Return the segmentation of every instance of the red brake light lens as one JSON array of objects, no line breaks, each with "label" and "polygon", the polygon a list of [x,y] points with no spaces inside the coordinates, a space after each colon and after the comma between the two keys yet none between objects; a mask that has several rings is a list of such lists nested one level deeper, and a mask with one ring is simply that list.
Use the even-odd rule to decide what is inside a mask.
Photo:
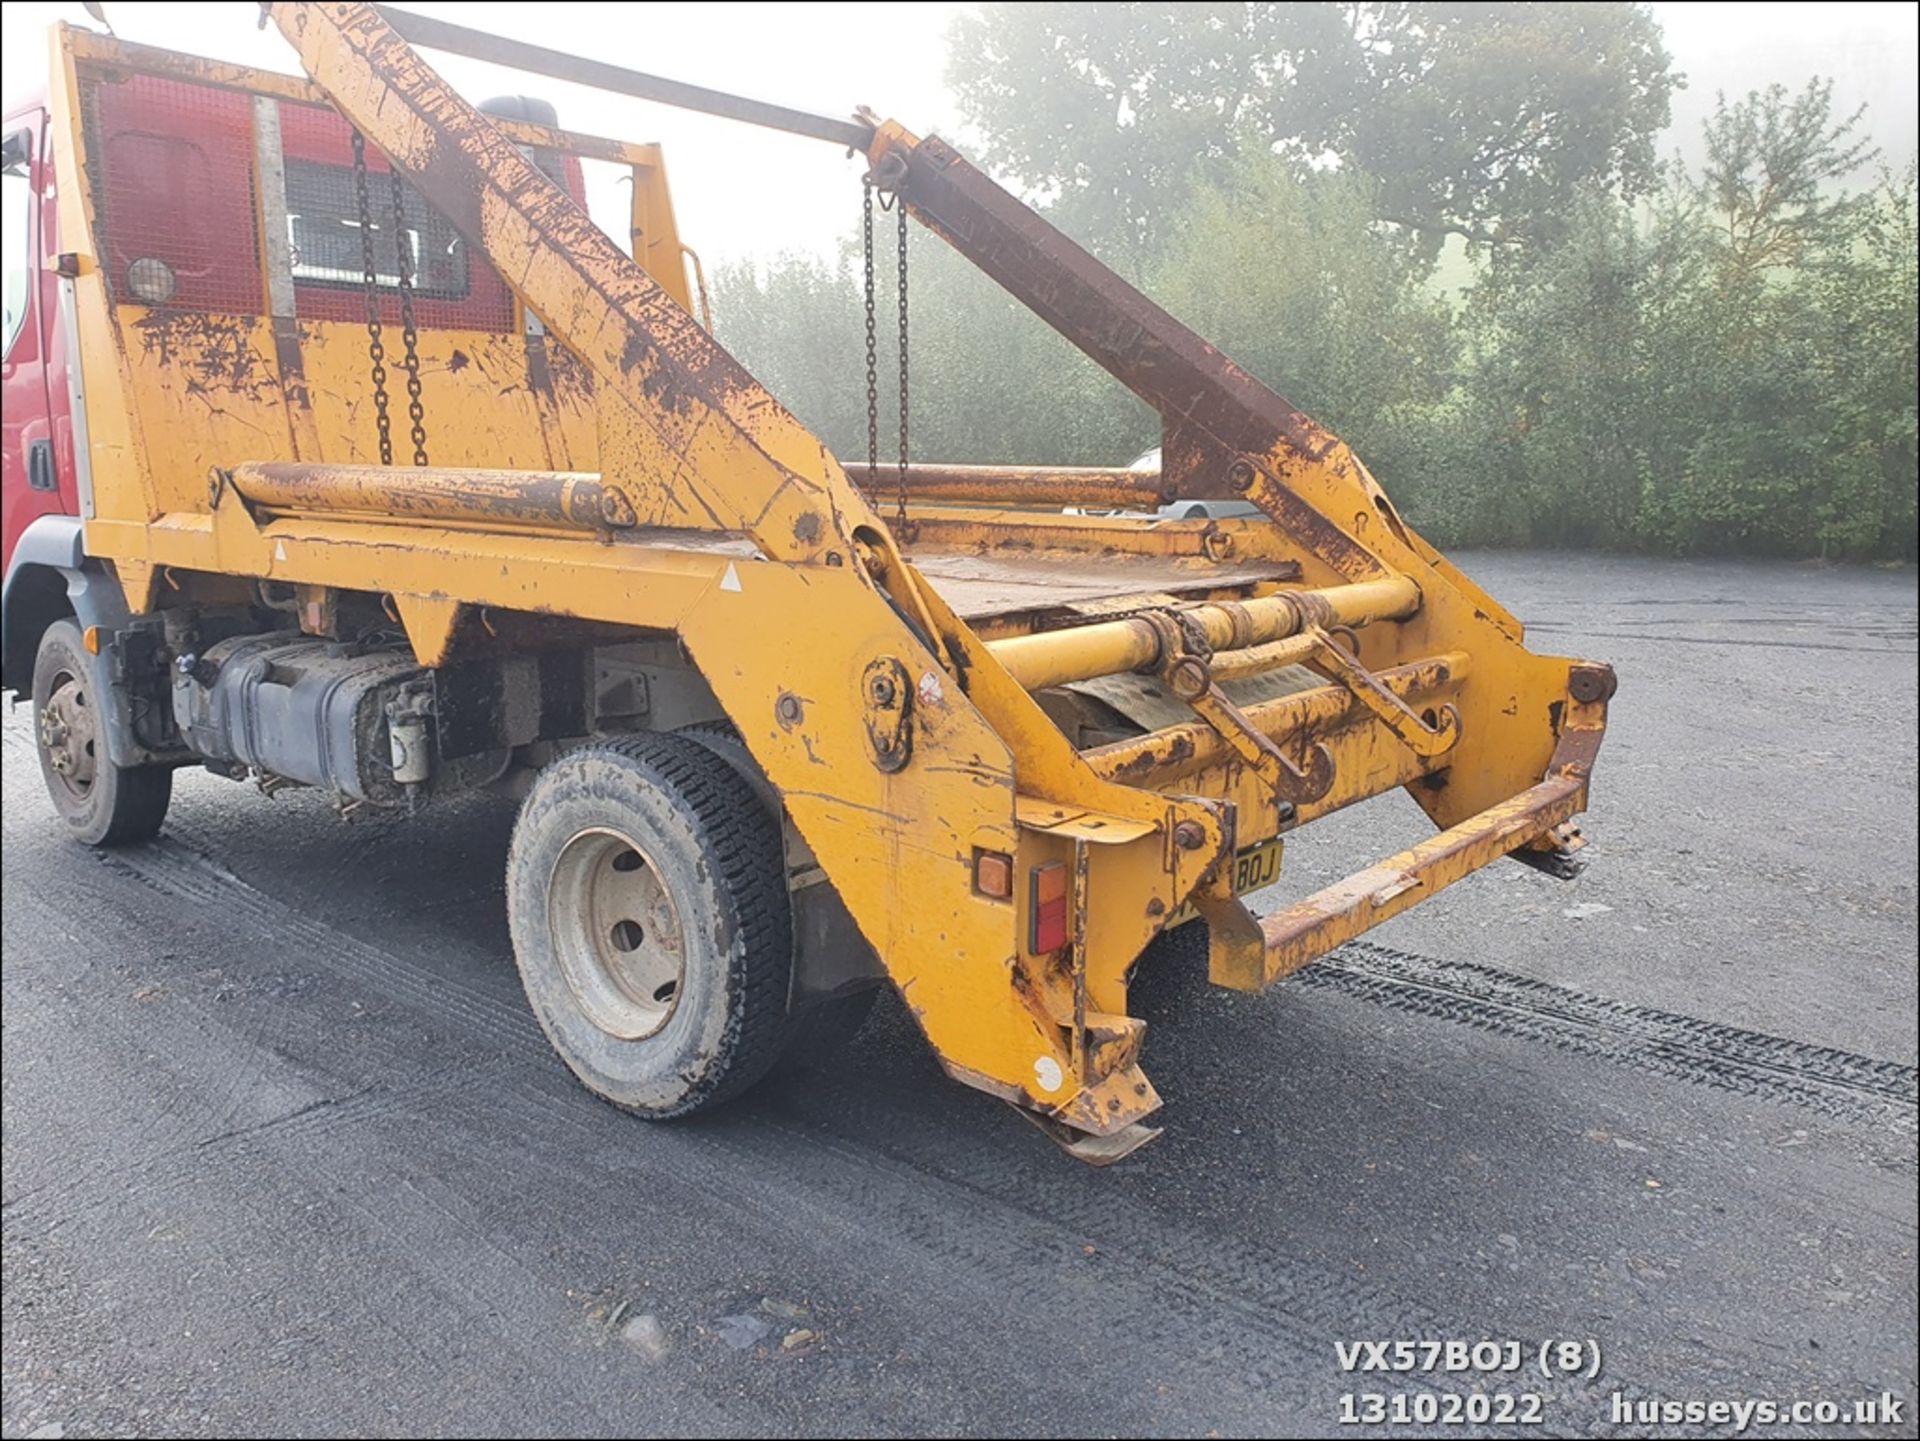
[{"label": "red brake light lens", "polygon": [[1065,946],[1069,938],[1068,911],[1068,871],[1065,863],[1053,862],[1034,867],[1030,873],[1030,951],[1037,955],[1049,954]]}]

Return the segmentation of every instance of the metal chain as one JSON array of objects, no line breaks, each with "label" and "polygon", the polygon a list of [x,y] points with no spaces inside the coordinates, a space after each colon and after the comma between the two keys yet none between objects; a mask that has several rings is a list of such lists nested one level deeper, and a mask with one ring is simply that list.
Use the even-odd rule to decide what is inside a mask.
[{"label": "metal chain", "polygon": [[378,291],[378,278],[369,194],[365,137],[355,128],[351,137],[355,187],[363,255],[365,312],[369,343],[370,374],[373,386],[379,452],[382,466],[392,465],[391,426],[386,381],[387,376]]},{"label": "metal chain", "polygon": [[908,295],[908,215],[903,201],[896,193],[895,206],[898,217],[898,272],[897,293],[898,303],[899,421],[899,462],[897,486],[896,528],[904,539],[912,540],[913,531],[908,519],[907,498],[909,455],[909,318]]},{"label": "metal chain", "polygon": [[410,233],[406,223],[403,182],[397,170],[390,170],[391,192],[397,262],[397,282],[403,337],[403,367],[406,372],[406,387],[409,400],[408,413],[411,424],[410,437],[414,448],[413,463],[418,467],[428,466],[416,328],[413,305],[414,291]]},{"label": "metal chain", "polygon": [[877,479],[878,455],[878,414],[877,337],[875,296],[874,189],[872,179],[863,180],[864,299],[865,311],[867,425],[867,484],[869,488]]},{"label": "metal chain", "polygon": [[[897,477],[895,529],[904,541],[913,537],[907,509],[907,480],[909,461],[909,361],[908,216],[897,194],[891,204],[883,193],[879,201],[882,209],[898,212],[897,279],[899,390],[899,457]],[[878,483],[878,387],[874,207],[877,189],[870,175],[863,180],[863,213],[862,220],[866,357],[868,455],[867,460],[867,488]]]}]

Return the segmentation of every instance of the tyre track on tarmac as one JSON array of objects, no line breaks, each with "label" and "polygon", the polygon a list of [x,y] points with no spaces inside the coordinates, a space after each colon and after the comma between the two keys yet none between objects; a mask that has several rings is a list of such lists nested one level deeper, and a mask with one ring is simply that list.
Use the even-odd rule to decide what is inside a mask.
[{"label": "tyre track on tarmac", "polygon": [[[1273,1268],[1270,1258],[1207,1234],[1175,1232],[1149,1211],[1088,1193],[1079,1171],[1045,1180],[1036,1206],[1024,1149],[1012,1154],[996,1143],[970,1148],[964,1176],[954,1169],[949,1142],[929,1132],[925,1115],[869,1096],[850,1082],[823,1077],[806,1109],[777,1121],[785,1137],[778,1185],[743,1185],[741,1177],[766,1172],[765,1141],[722,1127],[675,1138],[674,1180],[712,1204],[720,1197],[751,1226],[805,1237],[808,1247],[884,1253],[926,1288],[941,1287],[971,1298],[957,1309],[990,1314],[1043,1279],[1043,1291],[1071,1291],[1084,1284],[1086,1236],[1117,1237],[1100,1268],[1101,1314],[1122,1317],[1146,1351],[1181,1355],[1187,1405],[1210,1396],[1258,1413],[1266,1386],[1327,1373],[1328,1336],[1350,1334],[1443,1338],[1464,1331],[1333,1271]],[[607,1118],[554,1067],[519,1064],[546,1056],[546,1043],[530,1013],[405,956],[380,950],[262,892],[175,838],[138,849],[102,854],[102,865],[180,902],[220,906],[237,930],[255,930],[285,948],[506,1053],[485,1107],[491,1124],[540,1138],[541,1162],[553,1165],[556,1134],[578,1135],[581,1179],[591,1184]],[[413,1176],[388,1185],[377,1203],[352,1207],[402,1254],[424,1249],[454,1203]],[[286,1139],[350,1123],[382,1105],[424,1098],[465,1112],[474,1102],[470,1090],[450,1084],[316,1108],[248,1140]],[[1038,1302],[1032,1315],[1010,1314],[990,1344],[950,1332],[945,1347],[981,1346],[984,1365],[1012,1331],[1026,1333],[1036,1355],[1055,1343],[1066,1317]],[[811,1113],[824,1106],[889,1138],[883,1150],[843,1131],[825,1132]],[[483,1315],[507,1311],[495,1289],[469,1282],[458,1288]],[[1418,1377],[1418,1388],[1466,1393],[1470,1377]],[[1324,1405],[1330,1415],[1337,1383],[1329,1378]],[[1080,1402],[1096,1408],[1100,1397],[1090,1388]],[[882,1236],[870,1229],[873,1217],[887,1218]],[[164,1176],[175,1154],[152,1163]],[[495,1256],[516,1277],[518,1262]]]},{"label": "tyre track on tarmac", "polygon": [[[1920,1071],[1916,1067],[1633,1004],[1471,963],[1438,959],[1366,941],[1353,941],[1299,973],[1292,983],[1327,989],[1396,1010],[1535,1042],[1678,1080],[1860,1123],[1920,1132]],[[252,887],[205,853],[165,837],[141,850],[102,853],[102,862],[179,899],[238,912],[283,943],[305,948],[340,970],[432,1015],[446,1013],[494,1042],[544,1039],[529,1011],[394,954],[377,949]]]},{"label": "tyre track on tarmac", "polygon": [[1920,1072],[1909,1066],[1622,1002],[1466,962],[1440,960],[1364,941],[1353,941],[1299,973],[1292,983],[1323,989],[1412,1014],[1521,1039],[1747,1097],[1805,1108],[1833,1118],[1915,1134],[1920,1128]]},{"label": "tyre track on tarmac", "polygon": [[[1174,1228],[1148,1208],[1031,1168],[992,1145],[962,1145],[930,1133],[920,1113],[828,1073],[812,1092],[771,1102],[771,1123],[797,1143],[780,1149],[780,1187],[742,1187],[740,1177],[766,1168],[765,1139],[724,1125],[688,1135],[674,1153],[675,1181],[759,1227],[798,1231],[806,1245],[879,1249],[932,1284],[962,1288],[980,1306],[1034,1284],[1035,1269],[1065,1287],[1084,1266],[1083,1237],[1100,1235],[1102,1312],[1122,1317],[1149,1353],[1178,1351],[1209,1393],[1255,1411],[1267,1386],[1299,1383],[1304,1357],[1325,1374],[1330,1335],[1443,1339],[1478,1332],[1329,1271],[1273,1266],[1271,1255],[1229,1237]],[[1299,982],[1409,1013],[1528,1040],[1678,1080],[1853,1121],[1914,1128],[1915,1068],[1620,1002],[1482,967],[1356,942],[1302,974]],[[556,1133],[578,1133],[590,1154],[606,1140],[598,1108],[580,1105],[570,1082],[529,1061],[545,1055],[545,1041],[526,1009],[403,955],[381,950],[260,891],[178,838],[103,856],[102,865],[175,900],[211,906],[320,966],[496,1048],[502,1062],[483,1077],[498,1086],[475,1124],[523,1122],[551,1165]],[[392,1095],[342,1098],[249,1133],[283,1136],[353,1123],[356,1111],[453,1094],[456,1110],[469,1110],[478,1073]],[[460,1209],[437,1185],[401,1187],[376,1207],[354,1207],[403,1252]],[[497,1284],[518,1285],[525,1267],[503,1252],[495,1285],[459,1289],[497,1316]],[[1559,1395],[1596,1415],[1605,1394],[1568,1386]],[[1419,1385],[1438,1392],[1471,1391],[1471,1378],[1419,1377]],[[1007,1321],[1044,1349],[1049,1317]],[[882,1237],[865,1228],[872,1216],[888,1218]],[[579,1161],[584,1182],[598,1173]]]},{"label": "tyre track on tarmac", "polygon": [[[1014,1161],[987,1160],[970,1183],[927,1167],[940,1153],[901,1157],[785,1120],[778,1183],[743,1184],[742,1177],[767,1174],[766,1140],[720,1129],[674,1136],[673,1185],[691,1191],[687,1204],[723,1205],[753,1231],[774,1230],[824,1254],[883,1253],[890,1264],[917,1277],[915,1292],[948,1289],[958,1313],[992,1314],[1043,1277],[1042,1293],[1080,1285],[1091,1201],[1048,1215],[1009,1201],[1025,1184]],[[570,1154],[582,1185],[605,1184],[605,1173],[588,1161],[606,1148],[608,1112],[589,1103],[556,1066],[521,1063],[546,1058],[546,1043],[526,1011],[431,971],[414,959],[366,944],[254,888],[176,839],[105,855],[104,866],[179,902],[221,906],[236,929],[272,936],[274,943],[428,1016],[436,1016],[504,1054],[484,1102],[453,1082],[325,1105],[248,1134],[245,1144],[306,1142],[407,1100],[451,1107],[446,1126],[461,1129],[467,1112],[485,1108],[472,1122],[535,1138],[543,1168]],[[1185,1238],[1169,1256],[1162,1222],[1146,1214],[1122,1226],[1142,1238],[1101,1266],[1102,1313],[1129,1316],[1131,1327],[1188,1367],[1176,1384],[1188,1402],[1237,1393],[1240,1405],[1258,1410],[1260,1386],[1307,1369],[1324,1372],[1327,1335],[1357,1326],[1372,1335],[1459,1334],[1398,1303],[1374,1300],[1344,1277],[1295,1278],[1283,1291],[1255,1285],[1262,1263],[1250,1255],[1220,1271],[1204,1238]],[[425,1172],[390,1178],[376,1202],[345,1202],[399,1254],[424,1253],[465,1204]],[[985,1366],[1013,1329],[1040,1354],[1070,1319],[1038,1301],[1030,1315],[1008,1317],[999,1335],[969,1337],[965,1325],[946,1333],[942,1349],[978,1347]],[[490,1285],[475,1277],[454,1288],[477,1313],[498,1317],[516,1309],[499,1295],[525,1277],[521,1261],[483,1244],[498,1278]],[[1058,1382],[1062,1399],[1097,1409],[1099,1381],[1090,1375]],[[150,1161],[157,1185],[178,1189],[177,1152]],[[852,1087],[824,1093],[847,1115],[872,1114]],[[923,1114],[886,1117],[887,1129],[927,1132]],[[1466,1383],[1439,1376],[1425,1384],[1444,1391]]]}]

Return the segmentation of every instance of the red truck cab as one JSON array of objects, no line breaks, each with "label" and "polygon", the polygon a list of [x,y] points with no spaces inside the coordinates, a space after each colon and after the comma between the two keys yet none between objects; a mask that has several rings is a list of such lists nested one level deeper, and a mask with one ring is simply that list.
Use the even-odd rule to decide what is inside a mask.
[{"label": "red truck cab", "polygon": [[44,105],[37,99],[9,114],[0,127],[4,143],[4,165],[0,172],[0,242],[4,247],[4,358],[0,362],[0,397],[3,401],[4,443],[0,456],[0,566],[10,571],[18,540],[30,523],[44,515],[78,515],[78,502],[73,461],[73,437],[65,373],[66,338],[61,323],[59,278],[54,267],[58,241],[52,165]]}]

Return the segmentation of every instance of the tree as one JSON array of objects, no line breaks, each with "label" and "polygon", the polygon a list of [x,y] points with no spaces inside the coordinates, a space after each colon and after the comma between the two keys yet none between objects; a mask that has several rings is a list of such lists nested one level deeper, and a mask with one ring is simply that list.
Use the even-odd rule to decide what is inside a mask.
[{"label": "tree", "polygon": [[1912,163],[1901,177],[1888,176],[1866,196],[1850,232],[1832,237],[1813,258],[1813,294],[1820,333],[1817,364],[1822,390],[1822,429],[1832,481],[1818,518],[1818,542],[1823,553],[1893,555],[1912,560],[1920,543],[1916,530],[1916,502],[1920,497],[1920,432],[1915,408],[1920,395],[1920,227],[1916,223],[1916,171]]},{"label": "tree", "polygon": [[[1843,558],[1914,556],[1920,473],[1916,400],[1920,278],[1914,171],[1853,196],[1839,182],[1866,154],[1818,81],[1797,95],[1765,90],[1719,106],[1699,171],[1667,167],[1650,193],[1631,201],[1607,177],[1592,177],[1528,234],[1524,265],[1468,256],[1478,277],[1459,301],[1441,295],[1423,259],[1378,212],[1387,185],[1350,164],[1313,166],[1277,154],[1261,130],[1177,178],[1183,195],[1136,261],[1143,287],[1200,333],[1353,444],[1414,523],[1443,546],[1484,543]],[[933,236],[912,240],[913,456],[922,460],[1121,464],[1158,437],[1157,417]],[[867,423],[857,242],[832,263],[790,257],[764,269],[726,268],[715,286],[720,338],[844,458],[864,457]],[[882,322],[878,421],[882,456],[894,453],[894,326]],[[892,264],[881,265],[878,314],[893,316]]]},{"label": "tree", "polygon": [[[911,240],[911,446],[916,459],[955,463],[1124,464],[1159,437],[1153,413],[1027,309],[935,237],[918,231]],[[714,278],[716,337],[844,461],[864,462],[867,445],[863,298],[858,273],[858,242],[848,241],[838,266],[804,256],[781,256],[760,271],[749,265],[723,265]],[[897,358],[891,254],[879,268],[878,443],[883,465],[897,454]]]},{"label": "tree", "polygon": [[[1672,411],[1654,393],[1675,371],[1667,359],[1685,330],[1655,320],[1672,314],[1698,281],[1700,241],[1686,211],[1668,215],[1648,232],[1627,204],[1595,188],[1579,197],[1561,239],[1543,245],[1525,268],[1494,272],[1474,289],[1467,314],[1473,354],[1447,459],[1429,492],[1436,540],[1617,548],[1634,543],[1651,458],[1668,442],[1659,425]],[[1427,509],[1409,514],[1416,524],[1426,523]]]},{"label": "tree", "polygon": [[860,296],[843,267],[807,255],[783,254],[759,267],[749,261],[718,265],[712,278],[716,338],[782,403],[844,458],[864,457],[866,436],[863,403],[863,320]]},{"label": "tree", "polygon": [[1795,264],[1810,244],[1831,236],[1863,207],[1865,199],[1834,188],[1879,155],[1866,137],[1854,137],[1865,107],[1837,121],[1831,107],[1833,81],[1814,77],[1797,96],[1778,83],[1729,105],[1723,94],[1705,128],[1708,155],[1697,187],[1702,200],[1716,212],[1731,279],[1747,280],[1772,267]]},{"label": "tree", "polygon": [[1086,238],[1139,264],[1150,255],[1192,186],[1218,180],[1242,136],[1305,170],[1338,163],[1378,182],[1378,212],[1418,238],[1429,258],[1448,234],[1499,245],[1555,233],[1579,190],[1597,184],[1635,194],[1655,178],[1654,138],[1665,125],[1676,77],[1647,7],[1609,3],[1406,3],[1402,0],[1294,4],[990,3],[955,20],[948,73],[967,117],[986,138],[985,162],[1057,204],[1062,219]]},{"label": "tree", "polygon": [[1445,406],[1458,379],[1459,344],[1450,306],[1424,283],[1421,268],[1374,222],[1364,178],[1328,172],[1296,180],[1269,158],[1256,156],[1240,162],[1220,180],[1197,191],[1148,277],[1148,288],[1162,304],[1242,366],[1343,437],[1404,507],[1415,497],[1434,414]]},{"label": "tree", "polygon": [[1827,109],[1827,86],[1816,81],[1796,100],[1763,90],[1727,106],[1709,123],[1709,161],[1699,175],[1674,170],[1649,208],[1597,193],[1585,197],[1564,238],[1542,248],[1527,267],[1492,272],[1475,290],[1471,307],[1474,354],[1451,459],[1427,494],[1438,537],[1710,553],[1845,557],[1913,554],[1916,492],[1916,233],[1913,173],[1856,196],[1832,188],[1854,147]]}]

